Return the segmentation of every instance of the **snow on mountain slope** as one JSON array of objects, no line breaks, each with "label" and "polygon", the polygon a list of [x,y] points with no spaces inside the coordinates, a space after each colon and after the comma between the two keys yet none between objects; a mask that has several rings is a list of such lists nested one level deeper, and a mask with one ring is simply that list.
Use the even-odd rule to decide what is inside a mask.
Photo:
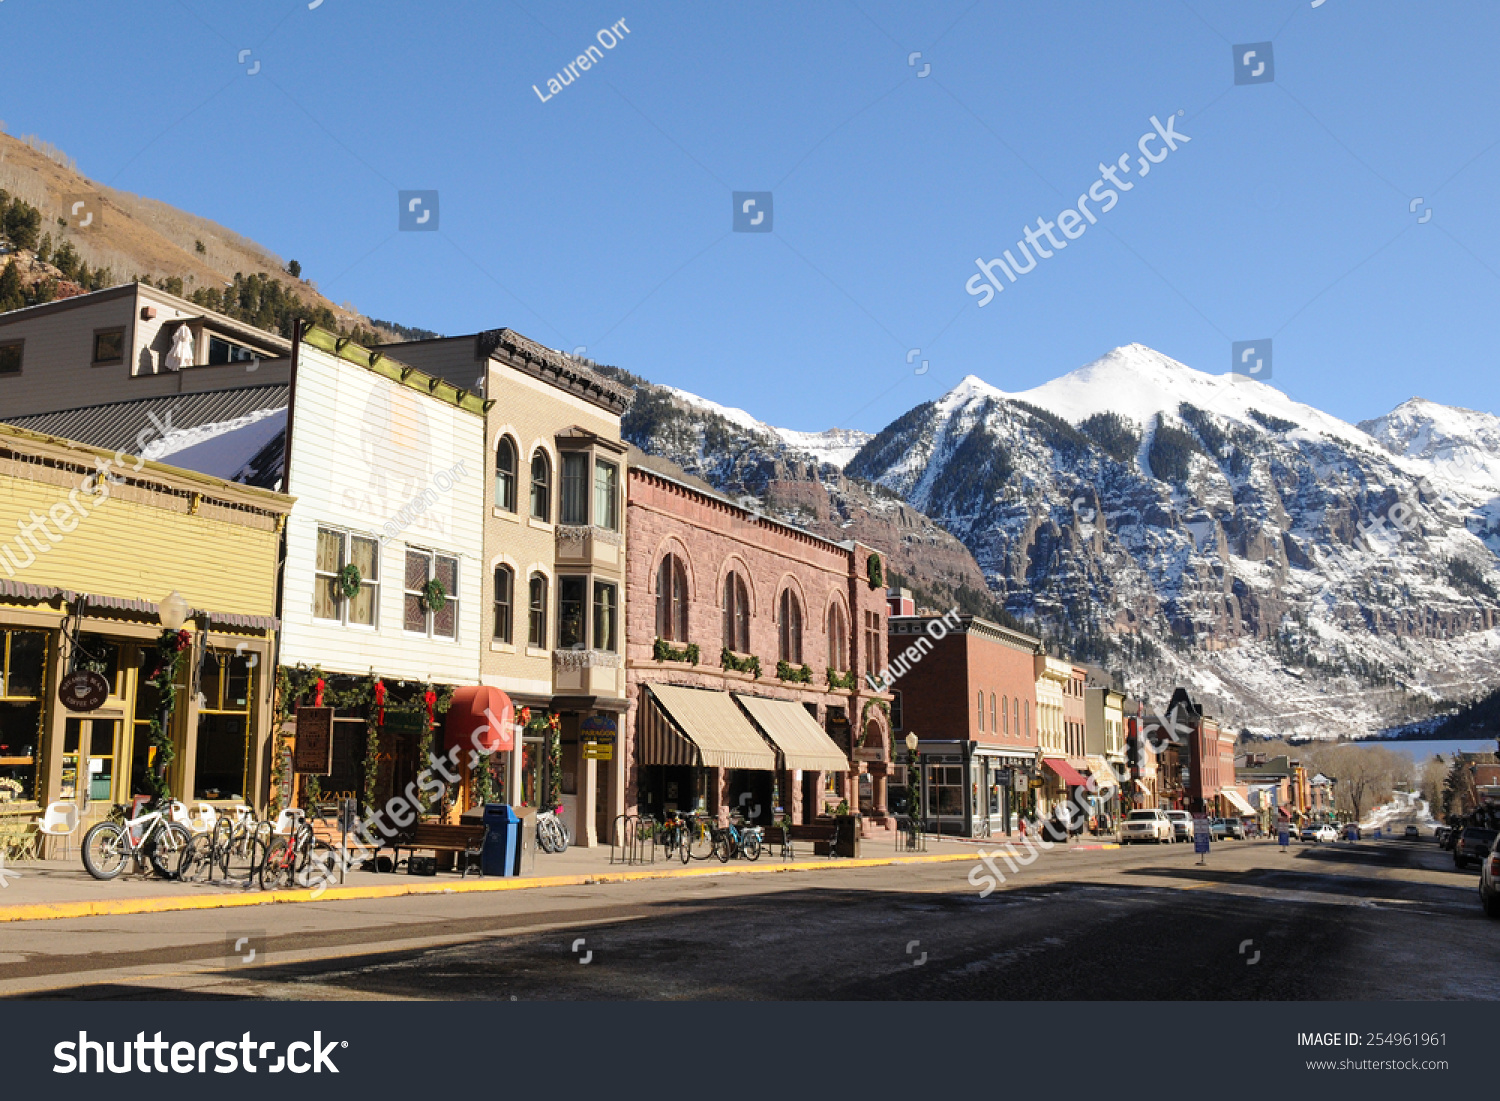
[{"label": "snow on mountain slope", "polygon": [[[1162,699],[1175,683],[1194,686],[1229,723],[1266,733],[1359,734],[1403,720],[1500,672],[1500,569],[1500,500],[1473,483],[1448,478],[1424,455],[1389,450],[1391,444],[1255,381],[1200,372],[1140,345],[1129,345],[1043,386],[1008,394],[971,375],[942,398],[915,408],[882,430],[848,465],[846,473],[882,484],[945,525],[967,545],[1010,612],[1067,641],[1077,656],[1102,659],[1122,670],[1134,689]],[[1460,419],[1469,439],[1500,465],[1500,452],[1472,415]],[[1430,423],[1452,429],[1456,411],[1427,411]],[[1400,435],[1404,442],[1435,438],[1435,429]]]},{"label": "snow on mountain slope", "polygon": [[1428,463],[1444,477],[1482,489],[1500,490],[1500,419],[1492,414],[1444,405],[1413,397],[1383,416],[1362,422],[1358,425],[1393,454]]},{"label": "snow on mountain slope", "polygon": [[662,386],[663,390],[687,405],[716,415],[745,430],[779,439],[788,447],[841,470],[871,437],[869,433],[854,429],[829,429],[822,432],[809,432],[778,428],[761,421],[743,409],[725,406],[678,388]]}]

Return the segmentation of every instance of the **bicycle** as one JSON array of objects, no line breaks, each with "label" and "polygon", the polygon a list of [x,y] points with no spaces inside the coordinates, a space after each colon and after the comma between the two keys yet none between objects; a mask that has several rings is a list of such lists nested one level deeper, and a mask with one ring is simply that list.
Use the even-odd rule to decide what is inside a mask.
[{"label": "bicycle", "polygon": [[685,818],[686,839],[680,852],[680,857],[684,865],[693,859],[705,860],[714,855],[714,829],[706,818],[696,813],[690,813]]},{"label": "bicycle", "polygon": [[563,807],[559,806],[553,810],[538,811],[536,831],[538,845],[545,852],[556,854],[564,852],[572,842],[571,834],[561,816]]},{"label": "bicycle", "polygon": [[336,878],[339,857],[336,850],[330,845],[316,838],[312,824],[302,820],[294,825],[289,833],[274,840],[259,867],[259,882],[262,889],[289,889],[300,886],[309,887],[329,884]]},{"label": "bicycle", "polygon": [[110,880],[121,874],[127,861],[133,860],[139,872],[147,862],[156,874],[165,879],[175,879],[183,851],[189,845],[190,837],[186,828],[168,819],[174,805],[169,803],[154,811],[127,819],[125,806],[116,804],[107,819],[94,825],[83,838],[82,861],[89,874],[98,880]]},{"label": "bicycle", "polygon": [[742,829],[743,819],[737,821],[732,817],[726,827],[713,827],[713,852],[722,863],[727,863],[732,856],[739,855],[750,861],[756,861],[762,852],[762,828],[758,826],[746,826]]},{"label": "bicycle", "polygon": [[687,863],[691,858],[688,848],[688,826],[684,816],[680,816],[676,810],[667,810],[664,814],[664,820],[657,832],[657,841],[664,848],[666,860],[670,860],[675,855],[679,855],[683,863]]}]

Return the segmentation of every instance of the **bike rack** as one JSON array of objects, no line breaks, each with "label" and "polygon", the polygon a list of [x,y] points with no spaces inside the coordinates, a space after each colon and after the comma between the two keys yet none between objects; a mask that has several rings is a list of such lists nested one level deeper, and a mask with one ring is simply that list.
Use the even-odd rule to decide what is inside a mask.
[{"label": "bike rack", "polygon": [[906,851],[910,852],[921,851],[926,852],[926,834],[919,820],[909,816],[898,816],[897,825],[897,851]]},{"label": "bike rack", "polygon": [[[611,838],[610,864],[636,865],[656,862],[657,836],[656,821],[652,815],[618,815],[614,821]],[[642,826],[648,824],[651,828],[643,833]]]}]

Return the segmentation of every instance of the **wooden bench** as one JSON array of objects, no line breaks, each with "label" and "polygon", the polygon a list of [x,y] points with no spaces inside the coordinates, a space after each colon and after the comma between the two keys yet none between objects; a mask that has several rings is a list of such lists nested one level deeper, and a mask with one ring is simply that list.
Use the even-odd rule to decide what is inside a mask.
[{"label": "wooden bench", "polygon": [[462,855],[461,878],[465,878],[471,869],[483,876],[481,857],[489,828],[482,824],[468,824],[452,825],[436,823],[416,823],[391,840],[389,846],[394,852],[392,871],[400,864],[400,850],[408,850],[408,860],[412,851],[450,852]]}]

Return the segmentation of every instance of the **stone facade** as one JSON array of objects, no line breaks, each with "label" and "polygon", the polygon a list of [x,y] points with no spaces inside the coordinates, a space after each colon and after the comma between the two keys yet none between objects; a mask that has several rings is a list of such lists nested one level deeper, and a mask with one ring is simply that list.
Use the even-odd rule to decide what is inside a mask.
[{"label": "stone facade", "polygon": [[[622,735],[628,811],[649,811],[653,766],[638,765],[636,750],[643,687],[654,683],[713,689],[802,703],[851,759],[847,773],[781,773],[775,779],[778,800],[796,824],[806,824],[842,801],[863,812],[867,828],[882,828],[888,820],[887,790],[890,762],[889,693],[875,693],[863,676],[881,670],[888,622],[884,583],[872,584],[871,549],[856,543],[836,543],[749,511],[721,496],[635,466],[628,474],[625,663],[627,708]],[[732,782],[771,784],[769,777],[733,778],[727,769],[705,769],[704,809],[713,814],[738,802]],[[744,584],[746,623],[726,626],[725,594],[731,572]],[[800,612],[800,653],[785,653],[783,594],[790,594]],[[760,676],[723,667],[720,658],[727,646],[738,659],[758,658]],[[778,677],[778,660],[791,658],[782,673],[810,669],[810,684]],[[656,652],[658,638],[675,653],[659,661]],[[689,644],[697,648],[697,664],[686,658]],[[840,676],[841,687],[829,685],[829,671]],[[681,568],[662,569],[667,555]],[[684,791],[670,801],[691,803]]]}]

